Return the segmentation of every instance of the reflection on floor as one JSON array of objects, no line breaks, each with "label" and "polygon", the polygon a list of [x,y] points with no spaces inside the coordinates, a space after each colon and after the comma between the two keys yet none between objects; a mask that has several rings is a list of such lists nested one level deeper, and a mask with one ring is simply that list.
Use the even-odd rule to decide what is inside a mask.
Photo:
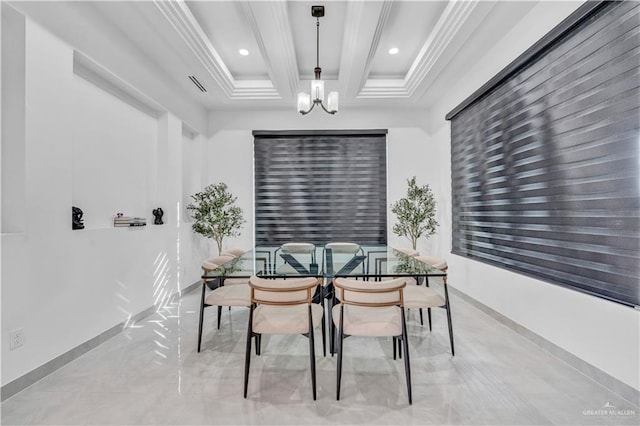
[{"label": "reflection on floor", "polygon": [[391,340],[353,337],[346,339],[341,401],[335,401],[336,358],[321,356],[321,340],[317,339],[318,400],[314,402],[311,395],[307,339],[301,336],[264,336],[262,356],[252,358],[248,400],[242,398],[244,352],[248,309],[224,310],[222,329],[215,330],[215,308],[207,309],[202,353],[196,353],[199,290],[189,294],[42,380],[2,403],[2,424],[293,424],[595,424],[639,424],[638,409],[460,299],[452,297],[453,324],[456,341],[456,357],[450,355],[445,312],[437,308],[433,313],[434,329],[432,333],[418,324],[416,311],[409,312],[410,351],[413,381],[413,406],[408,406],[402,361],[392,361]]}]

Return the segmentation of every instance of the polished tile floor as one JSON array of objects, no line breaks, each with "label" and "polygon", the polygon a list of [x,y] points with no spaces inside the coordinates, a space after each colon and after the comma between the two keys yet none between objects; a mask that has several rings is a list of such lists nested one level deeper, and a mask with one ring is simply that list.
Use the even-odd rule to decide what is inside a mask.
[{"label": "polished tile floor", "polygon": [[269,424],[280,425],[321,424],[469,424],[477,425],[568,424],[600,425],[639,424],[638,409],[459,298],[451,297],[457,356],[450,356],[445,311],[435,309],[433,333],[420,326],[414,311],[409,314],[410,351],[413,380],[413,405],[408,405],[402,362],[392,360],[391,340],[350,337],[345,342],[342,400],[335,401],[336,358],[321,356],[321,340],[317,340],[318,401],[312,401],[308,363],[308,341],[302,336],[264,336],[262,356],[253,356],[248,399],[242,397],[243,364],[248,309],[224,310],[222,329],[215,330],[215,307],[207,311],[202,353],[196,353],[196,343],[199,291],[193,291],[163,310],[141,321],[114,338],[2,403],[1,424],[127,424]]}]

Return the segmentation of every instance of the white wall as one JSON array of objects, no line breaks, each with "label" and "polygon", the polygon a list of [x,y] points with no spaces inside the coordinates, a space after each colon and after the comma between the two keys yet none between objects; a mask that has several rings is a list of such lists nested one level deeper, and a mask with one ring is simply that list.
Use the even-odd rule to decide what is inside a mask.
[{"label": "white wall", "polygon": [[207,158],[208,146],[208,138],[202,135],[193,135],[183,134],[181,208],[180,213],[180,258],[182,266],[181,275],[186,284],[196,282],[202,273],[201,261],[214,254],[213,249],[214,244],[192,231],[192,221],[186,208],[191,201],[190,195],[202,190],[207,183],[209,163]]},{"label": "white wall", "polygon": [[[640,389],[640,311],[487,265],[454,255],[449,255],[449,282],[453,286],[521,325],[612,376],[636,389]],[[434,106],[429,115],[433,146],[450,146],[450,126],[442,119],[446,114],[561,21],[579,6],[580,2],[544,2],[537,6],[509,33],[497,44],[487,51],[482,61],[469,68],[466,75],[456,76],[456,84],[448,85],[449,90],[438,97],[441,101]],[[448,244],[447,253],[451,250],[450,236],[445,240]],[[447,184],[450,189],[450,176],[446,176]],[[450,216],[450,199],[447,207]],[[450,232],[450,223],[446,229]]]},{"label": "white wall", "polygon": [[14,232],[21,232],[24,228],[25,223],[21,213],[24,209],[25,201],[25,180],[24,169],[25,165],[24,156],[25,111],[24,98],[25,87],[24,82],[24,19],[18,13],[7,8],[6,13],[2,13],[2,42],[1,53],[3,66],[2,75],[2,103],[1,107],[4,125],[1,133],[3,142],[1,148],[3,174],[12,175],[12,179],[3,179],[1,189],[3,198],[1,228],[3,233]]},{"label": "white wall", "polygon": [[[2,145],[22,146],[22,150],[3,150],[3,163],[17,162],[20,167],[2,169],[2,182],[10,182],[24,176],[23,194],[2,193],[3,206],[13,198],[25,198],[20,211],[8,210],[22,219],[25,226],[2,228],[2,386],[154,305],[161,306],[171,294],[198,280],[200,273],[199,265],[203,257],[202,242],[193,235],[183,217],[183,191],[193,189],[194,183],[203,181],[203,161],[183,164],[183,158],[202,158],[206,149],[203,136],[184,138],[181,121],[170,113],[150,117],[88,82],[73,73],[73,48],[27,18],[24,27],[24,92],[22,102],[3,102],[2,119],[23,115],[22,141],[19,129],[10,134],[3,133]],[[112,228],[112,215],[117,212],[146,217],[148,225],[142,229]],[[86,230],[71,230],[71,205],[83,208]],[[26,344],[9,351],[10,331],[23,328]],[[165,225],[155,227],[151,210],[159,206],[163,208]],[[13,80],[4,78],[2,88],[12,87]]]}]

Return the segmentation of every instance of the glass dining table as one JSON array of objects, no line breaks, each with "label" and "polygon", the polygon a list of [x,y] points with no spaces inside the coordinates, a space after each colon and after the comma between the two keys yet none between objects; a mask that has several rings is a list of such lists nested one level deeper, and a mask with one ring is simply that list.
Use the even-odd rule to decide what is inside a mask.
[{"label": "glass dining table", "polygon": [[[439,270],[415,257],[385,245],[356,245],[357,250],[347,253],[342,250],[337,250],[329,244],[315,246],[311,251],[300,253],[288,253],[279,246],[257,246],[202,276],[203,280],[203,302],[204,304],[205,282],[217,280],[219,285],[224,285],[225,280],[231,278],[248,278],[252,276],[258,276],[266,278],[279,278],[312,277],[323,278],[322,292],[316,294],[316,301],[323,297],[328,301],[329,308],[328,313],[330,330],[334,330],[331,318],[331,309],[335,301],[333,289],[333,279],[338,277],[357,278],[374,283],[381,280],[406,276],[422,281],[427,285],[431,277],[442,277],[444,284],[444,295],[449,315],[449,298],[446,283],[446,271]],[[333,339],[330,339],[331,352],[334,353]],[[201,306],[201,316],[205,306]]]},{"label": "glass dining table", "polygon": [[362,245],[355,254],[333,253],[333,249],[318,245],[313,253],[296,254],[284,253],[279,246],[257,246],[251,250],[207,273],[203,278],[207,279],[246,278],[254,275],[269,278],[306,277],[310,276],[327,278],[329,282],[333,277],[349,277],[368,278],[373,281],[389,277],[409,276],[414,277],[445,277],[447,273],[429,265],[390,246],[382,245]]}]

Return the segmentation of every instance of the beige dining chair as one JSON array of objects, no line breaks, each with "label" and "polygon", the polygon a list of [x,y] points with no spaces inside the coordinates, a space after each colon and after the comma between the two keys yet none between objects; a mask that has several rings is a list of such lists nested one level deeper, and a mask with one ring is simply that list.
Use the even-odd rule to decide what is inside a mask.
[{"label": "beige dining chair", "polygon": [[419,251],[416,250],[412,248],[402,247],[398,248],[393,248],[397,251],[411,257],[419,256]]},{"label": "beige dining chair", "polygon": [[[359,253],[363,255],[363,250],[359,244],[350,242],[330,242],[325,245],[323,250],[322,267],[321,269],[326,273],[330,272],[335,274],[339,271]],[[364,268],[365,262],[360,262],[362,263],[356,267],[362,268],[364,274]],[[330,249],[332,255],[330,259],[327,257]],[[332,271],[328,271],[329,262],[331,265]]]},{"label": "beige dining chair", "polygon": [[[221,253],[221,256],[227,256],[237,258],[241,257],[248,251],[240,248],[232,248],[226,250]],[[248,278],[235,278],[225,278],[221,285],[248,284]]]},{"label": "beige dining chair", "polygon": [[233,248],[225,250],[221,253],[222,256],[226,256],[241,257],[245,252],[246,254],[247,250],[239,248]]},{"label": "beige dining chair", "polygon": [[333,283],[340,303],[332,308],[333,321],[338,329],[337,353],[338,351],[337,370],[336,400],[340,400],[344,336],[393,337],[395,352],[395,342],[402,342],[404,349],[404,359],[406,380],[409,404],[412,404],[412,398],[410,364],[407,332],[404,309],[404,290],[406,286],[405,278],[398,278],[393,280],[377,282],[369,282],[343,278],[336,278]]},{"label": "beige dining chair", "polygon": [[[316,375],[314,330],[323,320],[324,307],[319,304],[313,302],[313,296],[318,287],[322,285],[322,280],[313,277],[286,279],[266,279],[253,276],[249,279],[251,305],[248,326],[245,360],[244,389],[244,398],[247,398],[249,374],[250,368],[252,339],[255,339],[256,353],[260,354],[261,336],[265,334],[302,334],[308,336],[313,399],[316,400]],[[326,355],[326,343],[323,332],[323,350]]]},{"label": "beige dining chair", "polygon": [[215,289],[219,286],[219,282],[218,277],[213,276],[211,277],[206,277],[207,274],[213,271],[218,268],[218,267],[235,259],[235,256],[227,255],[221,255],[217,256],[211,257],[202,262],[201,266],[203,273],[203,282],[207,284],[210,289]]},{"label": "beige dining chair", "polygon": [[[301,266],[309,272],[313,273],[315,271],[310,271],[312,264],[317,266],[316,257],[316,248],[314,244],[302,242],[292,242],[283,244],[275,250],[273,262],[273,269],[277,274],[286,275],[295,275],[301,273],[295,268]],[[283,259],[283,264],[278,266],[277,265],[278,256]]]},{"label": "beige dining chair", "polygon": [[[200,310],[197,351],[201,352],[201,347],[205,308],[212,306],[218,306],[217,319],[217,328],[220,329],[222,307],[248,307],[250,304],[250,291],[248,283],[246,279],[242,282],[233,283],[229,279],[221,280],[214,276],[207,278],[207,273],[211,272],[225,264],[234,261],[236,258],[232,256],[216,256],[203,261],[202,265],[203,273],[203,281]],[[207,295],[206,291],[207,287],[214,289]]]},{"label": "beige dining chair", "polygon": [[[452,356],[455,355],[450,306],[448,294],[447,279],[446,275],[442,277],[443,281],[444,297],[437,293],[433,288],[429,287],[428,279],[425,279],[424,285],[419,285],[415,278],[407,280],[407,286],[405,289],[405,307],[409,309],[414,308],[418,308],[420,313],[420,322],[423,326],[423,309],[427,308],[429,331],[432,331],[432,323],[431,308],[441,307],[446,310],[451,350]],[[432,267],[446,272],[448,268],[446,260],[440,258],[428,256],[416,256],[415,259],[425,263]]]}]

